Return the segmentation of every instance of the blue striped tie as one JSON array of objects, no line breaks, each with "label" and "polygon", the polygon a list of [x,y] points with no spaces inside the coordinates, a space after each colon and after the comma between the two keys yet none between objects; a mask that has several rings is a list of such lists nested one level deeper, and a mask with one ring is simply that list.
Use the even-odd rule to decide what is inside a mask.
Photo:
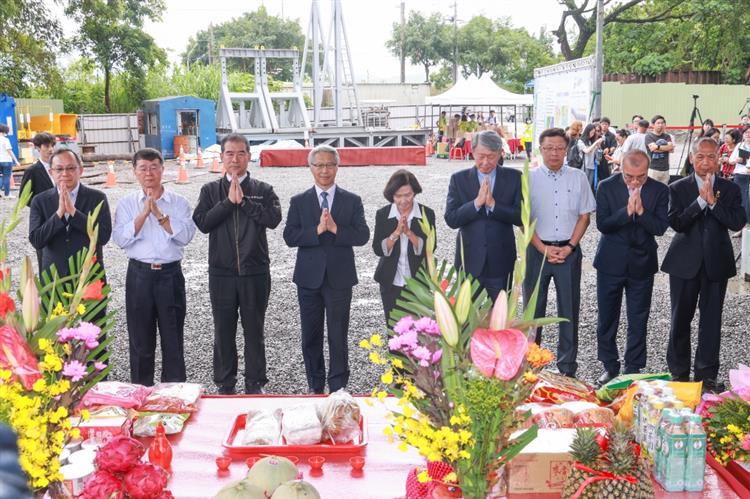
[{"label": "blue striped tie", "polygon": [[321,206],[322,209],[329,209],[329,206],[327,198],[328,197],[328,193],[324,191],[325,192],[321,192],[322,201]]}]

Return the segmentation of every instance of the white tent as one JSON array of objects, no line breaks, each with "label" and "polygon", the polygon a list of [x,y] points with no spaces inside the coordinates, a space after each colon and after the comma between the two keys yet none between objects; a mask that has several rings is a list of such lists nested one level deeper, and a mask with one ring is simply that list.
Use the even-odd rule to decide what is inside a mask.
[{"label": "white tent", "polygon": [[436,96],[426,97],[426,104],[437,105],[524,105],[529,106],[533,105],[533,94],[516,94],[503,89],[495,84],[486,72],[480,79],[473,74],[466,79],[460,78],[455,85],[443,93]]}]

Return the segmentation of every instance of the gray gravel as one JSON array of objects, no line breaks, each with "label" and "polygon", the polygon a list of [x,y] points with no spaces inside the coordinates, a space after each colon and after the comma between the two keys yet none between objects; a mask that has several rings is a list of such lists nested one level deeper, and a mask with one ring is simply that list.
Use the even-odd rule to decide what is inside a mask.
[{"label": "gray gravel", "polygon": [[[272,265],[272,291],[266,319],[266,348],[269,382],[265,389],[270,393],[303,393],[307,390],[299,338],[300,330],[296,290],[292,280],[295,252],[283,243],[283,221],[279,227],[268,234]],[[186,250],[183,266],[186,279],[188,310],[185,327],[185,341],[188,380],[202,383],[210,393],[215,390],[212,380],[212,349],[213,329],[207,282],[207,236],[198,232]],[[371,365],[357,345],[360,340],[385,329],[378,287],[372,278],[377,261],[369,244],[355,250],[360,283],[354,289],[349,339],[351,372],[349,388],[353,393],[369,393],[378,380],[380,368]],[[596,357],[596,275],[591,266],[599,234],[592,223],[582,243],[584,256],[578,377],[591,382],[602,372]],[[727,370],[741,362],[750,363],[747,347],[748,324],[746,313],[750,305],[750,286],[736,277],[730,281],[723,321],[721,378],[727,379]],[[129,381],[127,333],[124,306],[124,282],[127,263],[124,252],[111,242],[104,248],[108,280],[113,290],[110,308],[115,312],[112,380]],[[648,371],[666,371],[666,349],[670,319],[668,276],[659,273],[656,277],[649,328]],[[382,195],[384,184],[397,167],[340,168],[337,184],[362,196],[368,222],[372,232],[376,210],[386,203]],[[450,174],[471,164],[467,161],[453,161],[430,159],[427,167],[412,167],[424,190],[417,200],[442,214]],[[290,196],[312,186],[311,176],[306,168],[261,168],[251,166],[251,175],[273,185],[281,200],[283,213],[287,214]],[[176,185],[177,168],[170,161],[165,175],[167,187],[187,197],[193,207],[197,203],[200,185],[217,177],[206,170],[190,169],[191,184]],[[33,250],[27,239],[28,227],[25,221],[16,230],[8,241],[10,260],[15,269],[22,255],[34,255]],[[113,215],[118,199],[136,187],[128,163],[116,164],[119,185],[107,191]],[[439,258],[453,259],[454,234],[438,216],[439,246],[436,251]],[[87,169],[85,183],[101,188],[103,165]],[[545,333],[544,345],[556,351],[556,327],[551,327]],[[6,218],[13,207],[9,201],[3,199],[0,203],[0,217]],[[662,258],[672,236],[671,229],[659,242]],[[243,369],[241,330],[239,325],[238,344],[241,372]],[[548,314],[555,314],[554,296],[551,290]],[[620,326],[620,346],[624,345],[624,327]],[[733,240],[737,252],[740,240]]]}]

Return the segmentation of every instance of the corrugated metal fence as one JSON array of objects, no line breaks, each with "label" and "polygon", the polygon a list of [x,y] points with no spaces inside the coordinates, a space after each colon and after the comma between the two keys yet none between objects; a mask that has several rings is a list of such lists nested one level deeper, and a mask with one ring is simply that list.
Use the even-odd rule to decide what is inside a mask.
[{"label": "corrugated metal fence", "polygon": [[99,115],[89,114],[79,115],[78,126],[78,143],[79,147],[88,146],[95,146],[95,153],[107,155],[133,153],[144,146],[139,134],[138,117],[136,113],[130,114],[113,114]]}]

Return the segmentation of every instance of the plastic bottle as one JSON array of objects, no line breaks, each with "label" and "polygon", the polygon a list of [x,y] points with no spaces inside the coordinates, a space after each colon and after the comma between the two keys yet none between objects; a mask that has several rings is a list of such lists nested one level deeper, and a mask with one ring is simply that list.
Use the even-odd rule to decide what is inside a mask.
[{"label": "plastic bottle", "polygon": [[654,461],[654,477],[660,481],[663,479],[664,465],[664,456],[662,450],[666,431],[666,427],[669,423],[670,417],[674,412],[672,408],[664,408],[656,431],[656,437]]},{"label": "plastic bottle", "polygon": [[153,464],[161,467],[166,470],[171,469],[172,455],[172,450],[171,445],[166,437],[164,428],[161,422],[159,422],[156,429],[156,435],[151,443],[148,453],[149,461]]},{"label": "plastic bottle", "polygon": [[702,419],[700,415],[696,414],[691,414],[684,418],[687,436],[687,446],[685,472],[685,491],[702,491],[704,487],[705,459],[706,459],[706,435],[702,423]]},{"label": "plastic bottle", "polygon": [[682,424],[682,417],[678,414],[673,413],[668,418],[668,422],[665,427],[664,432],[664,437],[662,443],[662,476],[659,482],[667,492],[676,492],[683,491],[685,487],[686,455],[687,436]]}]

